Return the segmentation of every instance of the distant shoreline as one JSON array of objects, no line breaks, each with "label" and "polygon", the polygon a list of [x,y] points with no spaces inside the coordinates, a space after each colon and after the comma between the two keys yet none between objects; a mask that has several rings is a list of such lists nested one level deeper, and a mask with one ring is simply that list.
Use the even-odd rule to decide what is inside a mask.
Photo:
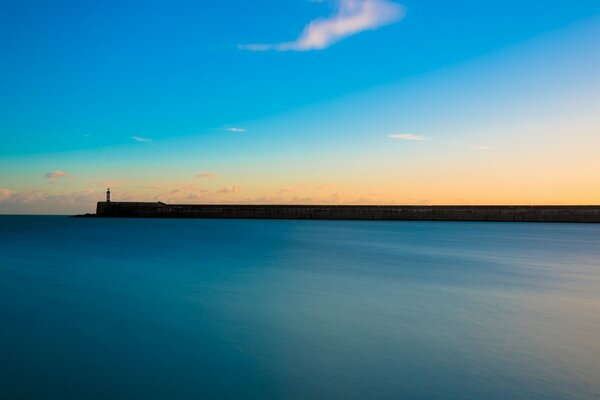
[{"label": "distant shoreline", "polygon": [[98,202],[96,214],[79,215],[78,217],[116,218],[220,218],[243,219],[292,219],[337,220],[393,220],[416,221],[462,221],[495,222],[552,222],[575,223],[600,223],[600,206],[537,206],[518,205],[506,206],[490,205],[468,206],[428,206],[406,205],[234,205],[212,204],[197,205],[167,204],[160,202]]}]

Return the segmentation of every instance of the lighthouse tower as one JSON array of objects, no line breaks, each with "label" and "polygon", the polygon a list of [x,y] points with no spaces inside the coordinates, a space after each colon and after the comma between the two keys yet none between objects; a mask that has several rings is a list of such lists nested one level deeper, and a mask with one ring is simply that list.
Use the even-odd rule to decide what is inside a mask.
[{"label": "lighthouse tower", "polygon": [[111,195],[110,188],[108,188],[106,194],[106,202],[111,202]]}]

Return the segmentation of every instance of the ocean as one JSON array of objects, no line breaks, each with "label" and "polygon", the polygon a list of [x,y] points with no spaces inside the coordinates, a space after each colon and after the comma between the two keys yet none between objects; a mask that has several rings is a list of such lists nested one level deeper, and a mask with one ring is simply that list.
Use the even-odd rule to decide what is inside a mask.
[{"label": "ocean", "polygon": [[596,399],[600,398],[600,225],[501,223],[158,219],[80,219],[58,216],[0,216],[0,397],[7,399]]}]

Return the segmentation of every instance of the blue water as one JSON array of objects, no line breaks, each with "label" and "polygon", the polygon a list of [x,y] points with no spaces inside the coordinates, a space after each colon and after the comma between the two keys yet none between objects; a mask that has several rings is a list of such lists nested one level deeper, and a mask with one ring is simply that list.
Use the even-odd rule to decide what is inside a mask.
[{"label": "blue water", "polygon": [[600,225],[489,223],[215,220],[136,220],[1,216],[0,225],[0,397],[10,399],[212,399],[600,399]]}]

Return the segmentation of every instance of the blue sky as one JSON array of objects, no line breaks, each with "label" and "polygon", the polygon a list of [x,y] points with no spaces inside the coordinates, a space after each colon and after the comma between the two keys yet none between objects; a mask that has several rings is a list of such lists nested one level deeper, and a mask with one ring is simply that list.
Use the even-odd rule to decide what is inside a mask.
[{"label": "blue sky", "polygon": [[[253,2],[232,0],[213,2],[183,1],[92,1],[7,1],[0,15],[0,88],[0,184],[6,199],[26,190],[65,195],[90,190],[92,181],[150,182],[160,176],[161,186],[190,185],[209,191],[192,178],[205,172],[228,178],[210,188],[214,192],[235,187],[252,193],[236,199],[251,202],[302,184],[343,186],[344,171],[360,162],[364,171],[355,184],[368,183],[372,176],[386,176],[379,185],[384,188],[396,181],[386,172],[399,157],[420,166],[438,155],[433,149],[450,136],[480,150],[492,150],[498,126],[522,118],[538,126],[559,124],[552,119],[585,121],[574,133],[588,137],[596,122],[584,105],[596,103],[600,1],[409,1],[367,0],[317,1],[298,0]],[[573,101],[563,104],[556,91],[573,91]],[[546,195],[530,201],[562,201],[566,196]],[[46,174],[59,171],[68,175],[50,181]],[[385,201],[419,200],[399,198],[390,192]],[[569,104],[579,104],[571,114],[567,109]],[[427,196],[436,203],[436,192]],[[373,146],[375,136],[383,139]],[[253,169],[254,179],[245,175]]]}]

